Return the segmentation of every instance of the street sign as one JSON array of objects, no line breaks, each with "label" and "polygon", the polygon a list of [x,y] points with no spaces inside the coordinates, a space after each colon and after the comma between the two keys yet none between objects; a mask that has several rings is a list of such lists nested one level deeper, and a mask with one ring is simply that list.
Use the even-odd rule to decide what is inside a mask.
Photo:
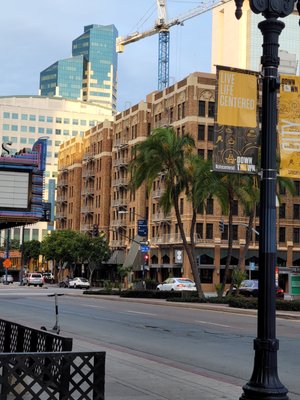
[{"label": "street sign", "polygon": [[138,220],[138,235],[142,237],[146,237],[148,234],[148,227],[147,220]]},{"label": "street sign", "polygon": [[12,263],[10,259],[6,258],[3,262],[3,266],[8,269],[9,268],[11,267]]},{"label": "street sign", "polygon": [[141,253],[148,253],[150,249],[148,245],[140,244],[140,249]]},{"label": "street sign", "polygon": [[252,271],[256,270],[255,269],[255,262],[250,262],[249,265],[249,269]]},{"label": "street sign", "polygon": [[298,274],[290,274],[289,277],[289,294],[293,296],[299,296],[300,294],[300,275]]}]

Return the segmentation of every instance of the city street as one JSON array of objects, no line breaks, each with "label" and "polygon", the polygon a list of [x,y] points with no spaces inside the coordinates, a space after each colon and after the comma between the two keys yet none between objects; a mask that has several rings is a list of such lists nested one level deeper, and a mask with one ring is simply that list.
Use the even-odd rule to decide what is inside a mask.
[{"label": "city street", "polygon": [[[44,325],[50,330],[55,322],[54,297],[47,297],[56,291],[65,295],[58,297],[59,321],[62,335],[74,338],[74,350],[103,350],[107,352],[106,373],[106,400],[127,399],[164,399],[193,400],[238,399],[242,392],[242,385],[250,378],[253,367],[253,340],[256,334],[256,316],[219,312],[202,309],[193,309],[169,305],[139,303],[139,300],[130,301],[108,298],[104,299],[81,295],[82,290],[63,289],[52,286],[48,288],[21,287],[16,284],[8,287],[0,286],[0,318],[13,320],[22,324],[39,328]],[[300,400],[299,368],[299,320],[277,318],[277,336],[280,341],[280,349],[278,353],[278,367],[280,380],[289,390],[290,400]]]}]

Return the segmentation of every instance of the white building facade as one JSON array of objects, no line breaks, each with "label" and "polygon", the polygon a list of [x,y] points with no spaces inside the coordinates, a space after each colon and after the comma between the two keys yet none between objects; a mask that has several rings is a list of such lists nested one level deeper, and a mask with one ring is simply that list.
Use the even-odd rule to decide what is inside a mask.
[{"label": "white building facade", "polygon": [[[9,96],[5,97],[0,97],[0,115],[1,139],[2,147],[1,151],[5,154],[9,151],[12,155],[24,148],[31,149],[35,141],[41,137],[47,137],[47,160],[45,178],[45,185],[44,200],[52,203],[54,212],[57,171],[57,159],[60,144],[72,137],[79,136],[84,136],[85,131],[105,120],[112,120],[112,111],[98,104],[59,98],[51,98],[39,96]],[[53,227],[44,221],[40,223],[26,226],[24,234],[25,241],[34,239],[41,241],[44,235]],[[11,237],[20,241],[20,228],[14,228]],[[4,143],[11,143],[5,146]]]}]

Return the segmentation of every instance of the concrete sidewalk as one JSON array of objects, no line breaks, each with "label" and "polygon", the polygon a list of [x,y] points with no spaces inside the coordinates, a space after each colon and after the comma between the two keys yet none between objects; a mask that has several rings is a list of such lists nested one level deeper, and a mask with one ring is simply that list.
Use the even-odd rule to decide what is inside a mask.
[{"label": "concrete sidewalk", "polygon": [[237,381],[233,382],[225,381],[223,376],[218,377],[205,371],[195,373],[179,365],[170,365],[161,361],[156,360],[150,356],[146,358],[141,356],[132,354],[121,349],[117,350],[109,347],[88,344],[80,340],[74,339],[74,350],[83,351],[91,350],[106,351],[106,372],[105,395],[105,400],[184,400],[214,400],[218,399],[229,400],[238,400],[242,393],[242,385],[247,382]]}]

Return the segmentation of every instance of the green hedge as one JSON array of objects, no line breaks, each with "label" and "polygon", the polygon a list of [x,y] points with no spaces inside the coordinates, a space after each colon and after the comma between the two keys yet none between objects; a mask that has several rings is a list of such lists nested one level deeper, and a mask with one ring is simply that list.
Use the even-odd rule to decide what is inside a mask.
[{"label": "green hedge", "polygon": [[[241,297],[231,297],[228,299],[228,303],[230,307],[249,309],[257,309],[258,301],[255,297],[255,299],[248,299]],[[289,311],[300,311],[300,301],[294,300],[292,301],[276,299],[276,310]]]}]

